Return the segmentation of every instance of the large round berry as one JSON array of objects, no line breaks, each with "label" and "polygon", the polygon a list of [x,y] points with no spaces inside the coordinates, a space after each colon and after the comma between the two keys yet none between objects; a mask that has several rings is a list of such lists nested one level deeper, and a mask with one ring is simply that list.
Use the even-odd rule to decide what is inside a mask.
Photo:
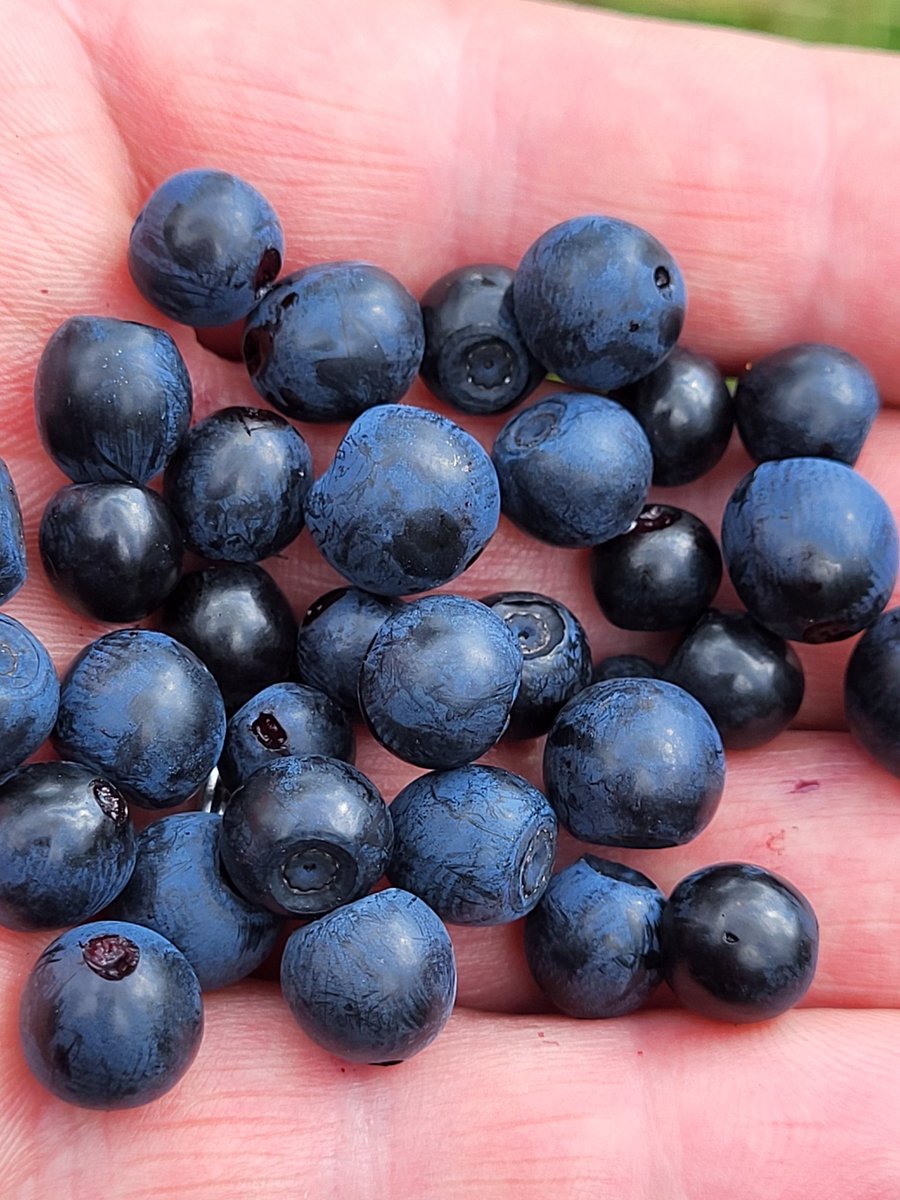
[{"label": "large round berry", "polygon": [[16,488],[6,463],[0,458],[0,605],[6,603],[24,583],[27,575],[27,566],[23,519]]},{"label": "large round berry", "polygon": [[0,777],[5,776],[36,751],[50,734],[56,721],[60,697],[60,685],[54,665],[43,643],[20,622],[9,616],[0,614]]},{"label": "large round berry", "polygon": [[882,614],[870,627],[856,645],[848,662],[844,685],[845,710],[851,733],[880,764],[893,774],[900,776],[900,608],[894,608]]}]

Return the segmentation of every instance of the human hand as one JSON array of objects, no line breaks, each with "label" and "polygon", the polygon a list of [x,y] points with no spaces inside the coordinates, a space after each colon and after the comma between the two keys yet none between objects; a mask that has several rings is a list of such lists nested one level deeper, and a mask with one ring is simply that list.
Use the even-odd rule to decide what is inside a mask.
[{"label": "human hand", "polygon": [[[33,5],[7,0],[0,128],[5,282],[1,334],[6,457],[25,508],[32,577],[8,608],[46,642],[59,668],[104,628],[69,612],[50,589],[39,565],[35,533],[44,501],[64,480],[38,448],[30,402],[34,368],[46,337],[69,314],[95,312],[171,327],[139,298],[126,272],[125,248],[132,219],[153,187],[176,170],[200,164],[228,168],[259,186],[283,216],[290,268],[343,256],[369,259],[392,271],[417,294],[448,268],[482,259],[514,264],[535,235],[562,218],[592,210],[625,217],[652,230],[677,256],[690,292],[683,342],[729,368],[801,339],[838,343],[874,370],[886,404],[858,466],[900,513],[893,343],[900,318],[900,245],[893,231],[899,182],[900,62],[890,57],[824,50],[520,2],[328,0],[303,6],[194,3]],[[717,1197],[873,1200],[899,1195],[900,956],[896,955],[900,785],[868,760],[844,732],[840,683],[849,645],[802,648],[808,694],[794,729],[763,750],[729,753],[726,795],[712,826],[686,848],[618,855],[669,889],[692,868],[728,858],[758,862],[790,878],[812,901],[823,929],[819,974],[802,1007],[767,1025],[734,1027],[705,1021],[673,1007],[663,989],[648,1011],[611,1022],[578,1022],[547,1013],[524,965],[520,929],[456,930],[461,1006],[427,1052],[392,1071],[347,1065],[319,1051],[297,1030],[275,986],[257,979],[206,998],[206,1035],[195,1065],[177,1088],[147,1109],[101,1114],[63,1106],[29,1076],[16,1037],[18,992],[47,935],[0,934],[0,1140],[4,1194],[19,1200],[52,1196],[343,1197]],[[626,647],[660,652],[603,624],[589,589],[585,552],[548,549],[507,525],[455,588],[473,596],[521,586],[557,596],[583,618],[598,658]],[[173,330],[193,372],[197,418],[228,403],[257,403],[243,370],[199,350],[189,330]],[[306,537],[267,565],[299,612],[337,581]],[[725,499],[750,463],[736,446],[710,478],[664,493],[717,528]],[[357,762],[389,799],[416,772],[362,738]],[[539,747],[510,746],[489,756],[540,783]],[[321,472],[341,431],[305,427]],[[503,418],[464,421],[488,446]],[[561,861],[580,853],[568,838]],[[409,398],[433,405],[420,387]]]}]

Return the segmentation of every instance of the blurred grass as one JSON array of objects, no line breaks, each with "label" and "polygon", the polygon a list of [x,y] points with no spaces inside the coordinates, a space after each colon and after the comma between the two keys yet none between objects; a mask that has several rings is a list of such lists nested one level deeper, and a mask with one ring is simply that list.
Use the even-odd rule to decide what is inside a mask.
[{"label": "blurred grass", "polygon": [[900,0],[786,0],[782,3],[772,0],[611,0],[580,0],[597,7],[650,16],[692,20],[714,24],[734,26],[814,42],[842,43],[875,48],[900,49]]}]

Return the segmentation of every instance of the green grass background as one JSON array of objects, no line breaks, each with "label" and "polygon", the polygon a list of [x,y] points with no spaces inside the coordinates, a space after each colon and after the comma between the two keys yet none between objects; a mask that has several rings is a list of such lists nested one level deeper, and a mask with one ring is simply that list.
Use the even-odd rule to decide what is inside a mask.
[{"label": "green grass background", "polygon": [[581,0],[598,7],[659,17],[668,17],[750,29],[815,42],[844,43],[867,47],[900,49],[900,0],[784,0],[783,4],[774,0],[611,0]]}]

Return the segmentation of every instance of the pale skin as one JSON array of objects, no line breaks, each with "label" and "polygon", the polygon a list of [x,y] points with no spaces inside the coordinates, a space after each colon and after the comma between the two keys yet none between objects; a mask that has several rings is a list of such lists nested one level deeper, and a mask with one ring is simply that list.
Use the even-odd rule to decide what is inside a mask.
[{"label": "pale skin", "polygon": [[[394,272],[417,294],[446,269],[479,259],[514,264],[537,233],[572,214],[605,211],[649,227],[678,257],[691,295],[684,342],[735,371],[744,361],[798,340],[834,341],[860,356],[875,373],[886,404],[858,466],[900,512],[900,392],[894,372],[900,313],[900,243],[895,232],[900,180],[900,60],[506,0],[410,0],[261,4],[246,0],[3,4],[0,130],[2,444],[25,506],[32,576],[8,609],[44,638],[60,668],[103,627],[69,612],[50,590],[37,560],[36,531],[43,502],[64,480],[39,450],[30,406],[33,370],[45,338],[71,313],[104,313],[160,324],[174,331],[194,377],[199,417],[224,404],[256,402],[242,369],[209,356],[140,300],[124,266],[129,224],[153,186],[176,170],[200,164],[227,168],[259,185],[283,216],[290,267],[341,257],[367,258]],[[415,1061],[390,1070],[340,1065],[299,1033],[272,983],[257,980],[208,997],[206,1035],[194,1068],[172,1093],[148,1108],[104,1115],[64,1106],[31,1080],[17,1044],[17,1006],[22,979],[47,937],[0,934],[0,1151],[4,1195],[20,1200],[60,1197],[321,1197],[740,1200],[880,1200],[900,1194],[900,961],[897,938],[900,785],[858,750],[844,729],[840,682],[850,643],[802,650],[809,690],[795,728],[764,749],[731,754],[724,803],[708,831],[684,849],[616,854],[669,888],[692,868],[729,858],[758,862],[787,876],[811,898],[823,925],[819,974],[801,1008],[767,1025],[732,1028],[682,1013],[662,990],[648,1012],[605,1023],[575,1022],[547,1012],[525,969],[519,929],[456,932],[461,1003],[441,1037]],[[585,554],[542,547],[506,525],[458,588],[475,597],[510,586],[554,594],[584,617],[598,657],[628,648],[662,655],[661,643],[622,636],[603,623],[588,590]],[[337,580],[304,538],[271,568],[299,612]],[[723,501],[749,463],[735,446],[709,480],[667,494],[718,527]],[[359,763],[389,798],[415,773],[360,737]],[[539,748],[513,746],[490,757],[540,782]],[[321,471],[340,435],[337,429],[305,428]],[[489,446],[499,420],[468,423]],[[580,852],[564,840],[561,862]]]}]

